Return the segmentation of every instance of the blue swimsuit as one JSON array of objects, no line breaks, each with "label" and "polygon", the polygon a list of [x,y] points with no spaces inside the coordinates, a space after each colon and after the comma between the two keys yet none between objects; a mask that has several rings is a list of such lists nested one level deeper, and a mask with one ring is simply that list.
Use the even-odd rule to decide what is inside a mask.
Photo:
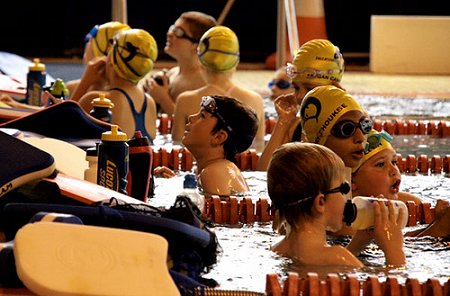
[{"label": "blue swimsuit", "polygon": [[148,137],[149,141],[153,144],[153,139],[150,135],[146,129],[145,124],[145,114],[147,107],[147,101],[144,92],[144,102],[140,113],[137,112],[135,108],[134,104],[127,92],[120,88],[113,88],[109,90],[116,90],[122,93],[127,99],[131,109],[135,123],[135,130],[137,131],[141,131],[142,135]]}]

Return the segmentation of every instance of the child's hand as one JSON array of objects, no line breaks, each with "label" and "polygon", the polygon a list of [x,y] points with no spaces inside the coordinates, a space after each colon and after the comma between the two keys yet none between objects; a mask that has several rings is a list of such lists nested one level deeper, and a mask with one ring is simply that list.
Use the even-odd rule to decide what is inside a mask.
[{"label": "child's hand", "polygon": [[285,123],[289,122],[296,117],[299,107],[297,103],[293,94],[286,94],[288,95],[283,95],[278,97],[275,101],[275,108],[278,114],[278,120],[280,120]]},{"label": "child's hand", "polygon": [[157,166],[159,167],[155,167],[153,171],[154,176],[159,176],[165,178],[171,178],[175,176],[176,175],[174,171],[173,171],[169,168],[165,166]]},{"label": "child's hand", "polygon": [[383,201],[374,202],[374,214],[375,218],[374,237],[376,242],[380,248],[384,251],[386,258],[388,264],[397,266],[400,265],[404,265],[406,262],[403,246],[403,235],[400,222],[405,214],[402,209],[399,209],[399,214],[397,218],[395,217],[394,208],[392,201],[388,201],[388,207],[386,208]]}]

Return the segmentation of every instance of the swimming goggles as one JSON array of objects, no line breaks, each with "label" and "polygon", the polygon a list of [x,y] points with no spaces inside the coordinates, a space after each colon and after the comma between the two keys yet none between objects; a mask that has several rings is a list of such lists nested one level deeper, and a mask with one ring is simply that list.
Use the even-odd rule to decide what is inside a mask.
[{"label": "swimming goggles", "polygon": [[[351,188],[350,184],[348,181],[344,181],[340,186],[327,190],[323,191],[322,194],[327,195],[327,194],[336,193],[340,192],[342,195],[345,195],[349,193]],[[301,199],[297,201],[285,204],[284,203],[284,207],[289,207],[300,204],[306,201],[315,197],[317,195],[312,195],[308,197],[307,198]]]},{"label": "swimming goggles", "polygon": [[340,69],[336,69],[320,70],[313,68],[303,68],[302,70],[298,70],[295,65],[291,64],[293,63],[288,63],[286,68],[286,72],[287,76],[291,79],[295,78],[297,75],[301,74],[307,77],[308,78],[315,78],[319,77],[319,78],[324,75],[331,75],[335,73],[340,73],[343,71]]},{"label": "swimming goggles", "polygon": [[219,119],[225,127],[227,131],[231,134],[233,133],[233,130],[220,113],[218,109],[217,104],[214,98],[210,96],[204,96],[201,101],[200,106],[206,111]]},{"label": "swimming goggles", "polygon": [[281,79],[277,81],[273,80],[268,83],[268,87],[271,88],[274,86],[278,87],[280,89],[287,89],[291,87],[292,85],[289,81],[282,79]]},{"label": "swimming goggles", "polygon": [[99,29],[99,25],[95,25],[89,32],[85,37],[84,42],[87,43],[90,39],[95,38]]},{"label": "swimming goggles", "polygon": [[186,39],[192,42],[193,43],[197,43],[200,41],[196,39],[187,35],[185,31],[181,28],[174,25],[172,25],[168,28],[170,29],[167,31],[172,33],[178,38]]},{"label": "swimming goggles", "polygon": [[350,120],[344,120],[337,123],[335,125],[332,129],[331,132],[332,135],[338,138],[348,138],[352,136],[353,136],[356,131],[357,127],[361,130],[363,134],[369,134],[373,127],[373,121],[368,118],[364,118],[359,121],[359,123],[356,123]]},{"label": "swimming goggles", "polygon": [[381,144],[381,140],[384,139],[388,142],[392,142],[393,138],[390,134],[383,130],[382,132],[372,134],[367,137],[367,140],[365,148],[365,152],[367,153],[371,150],[377,147]]}]

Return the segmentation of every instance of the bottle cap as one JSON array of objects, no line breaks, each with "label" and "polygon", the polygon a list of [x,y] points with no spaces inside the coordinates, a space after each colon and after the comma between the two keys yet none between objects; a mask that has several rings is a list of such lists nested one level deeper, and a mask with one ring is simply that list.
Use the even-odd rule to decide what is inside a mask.
[{"label": "bottle cap", "polygon": [[46,68],[45,64],[40,63],[40,59],[38,58],[34,58],[36,59],[33,59],[34,64],[30,66],[29,65],[29,70],[32,71],[45,71],[46,69]]},{"label": "bottle cap", "polygon": [[139,131],[135,131],[134,137],[126,142],[130,145],[130,147],[149,146],[151,145],[149,140],[147,136],[143,136],[141,131],[137,130]]},{"label": "bottle cap", "polygon": [[197,187],[197,181],[195,175],[191,174],[187,174],[186,176],[185,174],[183,185],[184,188],[191,188],[193,189]]},{"label": "bottle cap", "polygon": [[118,125],[111,125],[111,131],[106,132],[102,133],[101,140],[104,141],[122,141],[124,142],[128,140],[126,133],[122,132],[118,130]]},{"label": "bottle cap", "polygon": [[103,93],[101,93],[98,98],[93,99],[92,102],[91,102],[94,107],[98,107],[113,108],[114,106],[114,104],[107,98],[105,98],[105,94]]},{"label": "bottle cap", "polygon": [[345,204],[344,211],[343,216],[344,214],[343,222],[348,226],[350,226],[356,219],[357,210],[356,206],[351,200],[347,200],[347,201]]},{"label": "bottle cap", "polygon": [[63,80],[59,78],[58,77],[52,84],[50,88],[50,93],[54,96],[58,98],[68,96],[69,94],[69,92]]}]

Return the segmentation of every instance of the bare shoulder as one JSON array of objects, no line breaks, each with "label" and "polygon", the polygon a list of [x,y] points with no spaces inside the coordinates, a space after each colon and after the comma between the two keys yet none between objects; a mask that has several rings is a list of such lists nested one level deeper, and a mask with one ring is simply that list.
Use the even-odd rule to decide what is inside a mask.
[{"label": "bare shoulder", "polygon": [[406,192],[399,192],[398,195],[399,200],[400,200],[406,203],[409,201],[411,201],[417,204],[421,204],[422,202],[422,200],[418,197],[410,193]]}]

